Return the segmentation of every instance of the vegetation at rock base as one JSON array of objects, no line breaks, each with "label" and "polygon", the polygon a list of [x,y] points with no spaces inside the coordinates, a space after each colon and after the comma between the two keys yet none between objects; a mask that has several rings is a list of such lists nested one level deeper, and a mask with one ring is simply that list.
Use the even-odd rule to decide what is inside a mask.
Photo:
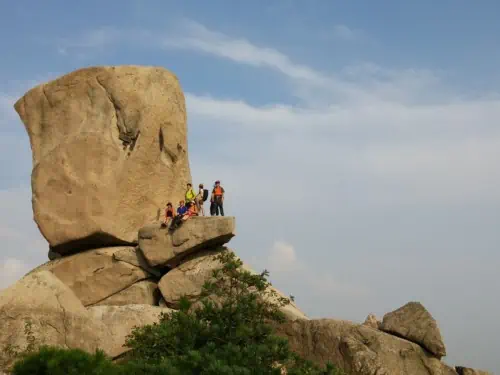
[{"label": "vegetation at rock base", "polygon": [[[99,352],[93,355],[74,350],[44,348],[23,358],[14,368],[13,375],[35,374],[117,374],[159,374],[178,375],[183,374],[218,375],[283,374],[340,375],[341,371],[330,365],[322,369],[292,352],[286,339],[274,334],[273,325],[285,322],[285,316],[279,309],[289,303],[289,299],[278,296],[269,286],[267,270],[258,275],[243,269],[241,261],[231,251],[224,251],[215,257],[221,263],[221,267],[213,271],[212,278],[205,283],[201,296],[194,303],[183,297],[179,311],[163,314],[159,322],[155,324],[136,328],[127,339],[127,345],[131,350],[123,363],[113,364]],[[69,362],[80,372],[67,372]]]}]

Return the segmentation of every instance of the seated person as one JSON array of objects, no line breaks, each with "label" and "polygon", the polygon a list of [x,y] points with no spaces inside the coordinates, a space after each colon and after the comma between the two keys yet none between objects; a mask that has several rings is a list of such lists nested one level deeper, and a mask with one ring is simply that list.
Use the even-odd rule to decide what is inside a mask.
[{"label": "seated person", "polygon": [[164,225],[168,225],[173,219],[176,215],[176,214],[172,206],[172,202],[168,202],[166,207],[165,214],[165,218],[163,222]]},{"label": "seated person", "polygon": [[188,209],[186,213],[183,216],[182,220],[186,220],[193,216],[198,216],[198,214],[197,205],[193,202],[189,202],[188,205]]},{"label": "seated person", "polygon": [[184,215],[187,211],[187,207],[185,205],[183,200],[182,199],[179,203],[179,207],[177,209],[177,214],[180,215]]}]

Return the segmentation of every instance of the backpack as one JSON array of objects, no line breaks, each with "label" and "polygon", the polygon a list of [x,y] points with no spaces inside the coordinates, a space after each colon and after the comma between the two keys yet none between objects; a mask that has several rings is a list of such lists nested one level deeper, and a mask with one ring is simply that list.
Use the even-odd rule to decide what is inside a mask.
[{"label": "backpack", "polygon": [[206,189],[204,189],[203,194],[203,200],[204,202],[208,199],[209,191]]}]

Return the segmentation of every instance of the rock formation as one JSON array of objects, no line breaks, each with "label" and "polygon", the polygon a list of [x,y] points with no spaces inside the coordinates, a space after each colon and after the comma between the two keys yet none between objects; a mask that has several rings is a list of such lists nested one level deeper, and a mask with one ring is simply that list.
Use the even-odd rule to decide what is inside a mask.
[{"label": "rock formation", "polygon": [[[177,78],[165,69],[152,67],[120,66],[81,69],[48,83],[37,86],[22,97],[15,106],[28,131],[33,154],[32,188],[34,218],[49,245],[49,261],[33,270],[11,287],[0,292],[0,318],[3,324],[0,334],[0,373],[2,364],[9,363],[4,347],[25,347],[28,343],[24,328],[27,322],[37,342],[69,348],[79,348],[92,352],[99,347],[114,359],[126,353],[125,339],[134,327],[156,322],[161,313],[176,310],[183,295],[193,299],[199,296],[204,283],[219,264],[214,258],[235,235],[235,217],[193,217],[172,232],[159,224],[158,215],[168,201],[175,202],[182,198],[186,183],[191,180],[187,151],[187,130],[184,97]],[[329,319],[311,320],[293,302],[282,309],[288,322],[277,328],[279,334],[289,338],[293,349],[316,363],[333,362],[351,375],[469,375],[486,373],[462,367],[451,368],[440,360],[446,350],[436,322],[422,304],[410,303],[386,315],[381,323],[372,313],[363,324]],[[272,287],[277,296],[284,295]]]},{"label": "rock formation", "polygon": [[14,104],[29,134],[33,157],[32,185],[34,218],[41,232],[55,252],[64,254],[82,249],[137,243],[137,230],[154,220],[158,207],[164,207],[167,199],[176,201],[182,198],[186,183],[190,181],[190,171],[187,154],[187,134],[185,100],[177,78],[166,69],[153,67],[120,66],[87,68],[75,71],[48,83],[36,86]]},{"label": "rock formation", "polygon": [[437,357],[440,358],[446,355],[446,350],[441,335],[440,331],[435,320],[422,304],[415,302],[410,302],[402,307],[384,316],[380,329],[383,331],[394,334],[419,344],[424,348]]}]

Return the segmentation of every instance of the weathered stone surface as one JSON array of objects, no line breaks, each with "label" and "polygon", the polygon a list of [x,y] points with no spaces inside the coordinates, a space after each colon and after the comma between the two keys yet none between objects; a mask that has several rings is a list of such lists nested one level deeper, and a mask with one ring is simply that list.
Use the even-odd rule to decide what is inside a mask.
[{"label": "weathered stone surface", "polygon": [[167,313],[173,310],[168,308],[164,308],[147,305],[127,305],[123,306],[92,306],[87,309],[95,321],[107,327],[107,331],[109,338],[102,348],[108,355],[114,358],[121,355],[130,349],[125,346],[126,338],[131,332],[133,328],[150,324],[157,322],[162,312]]},{"label": "weathered stone surface", "polygon": [[101,305],[118,306],[134,304],[147,305],[158,305],[159,301],[161,295],[156,282],[149,280],[144,280],[138,282],[119,292],[95,304],[96,305]]},{"label": "weathered stone surface", "polygon": [[161,272],[152,267],[148,264],[141,251],[136,247],[126,247],[113,253],[113,257],[115,260],[122,261],[141,268],[157,277],[161,277]]},{"label": "weathered stone surface", "polygon": [[24,330],[26,322],[31,322],[31,329],[37,345],[45,344],[68,348],[79,348],[91,352],[95,351],[101,344],[99,335],[105,330],[104,326],[90,318],[87,311],[71,290],[49,271],[41,271],[27,276],[0,293],[0,319],[1,323],[0,338],[0,362],[10,364],[5,349],[6,345],[18,346],[23,350],[27,345],[27,337]]},{"label": "weathered stone surface", "polygon": [[459,375],[494,375],[491,373],[486,371],[478,370],[470,368],[463,367],[459,366],[456,366],[455,368],[458,374]]},{"label": "weathered stone surface", "polygon": [[186,256],[200,250],[225,244],[235,235],[235,217],[193,217],[182,224],[181,227],[171,231],[158,225],[149,225],[140,229],[139,234],[139,247],[143,253],[150,266],[166,265],[174,267]]},{"label": "weathered stone surface", "polygon": [[318,320],[299,320],[287,323],[278,327],[278,334],[288,338],[292,349],[308,359],[318,364],[323,365],[329,361],[341,368],[350,375],[457,375],[454,370],[424,350],[419,345],[361,324],[356,324],[346,321],[326,319]]},{"label": "weathered stone surface", "polygon": [[370,327],[374,329],[379,329],[381,323],[376,316],[377,315],[371,314],[369,314],[365,320],[363,324],[364,325]]},{"label": "weathered stone surface", "polygon": [[446,355],[446,351],[437,322],[420,302],[410,302],[398,309],[385,315],[379,329],[384,331],[401,337],[420,345],[431,353],[440,358]]},{"label": "weathered stone surface", "polygon": [[37,268],[29,273],[34,273],[43,270],[47,270],[53,273],[76,294],[84,306],[95,304],[127,288],[139,281],[153,276],[141,268],[122,261],[118,261],[113,258],[113,253],[127,249],[123,247],[112,247],[102,249],[92,250],[50,261]]},{"label": "weathered stone surface", "polygon": [[33,154],[32,184],[34,219],[53,250],[62,254],[83,249],[137,243],[137,230],[155,219],[159,207],[164,207],[167,200],[176,201],[183,197],[186,183],[190,180],[190,170],[187,155],[187,135],[185,100],[176,75],[160,67],[120,66],[84,68],[65,75],[55,80],[35,87],[18,100],[15,107],[27,130]]},{"label": "weathered stone surface", "polygon": [[[166,302],[167,306],[174,308],[179,308],[180,298],[184,295],[192,300],[199,296],[203,285],[211,276],[212,271],[221,265],[214,258],[221,250],[211,250],[192,255],[188,258],[180,265],[163,276],[159,283],[160,291]],[[285,306],[282,310],[289,320],[302,319],[308,319],[304,313],[300,311],[292,301],[288,306]],[[281,292],[274,288],[271,288],[280,296],[284,296]],[[244,268],[251,270],[246,264]]]}]

